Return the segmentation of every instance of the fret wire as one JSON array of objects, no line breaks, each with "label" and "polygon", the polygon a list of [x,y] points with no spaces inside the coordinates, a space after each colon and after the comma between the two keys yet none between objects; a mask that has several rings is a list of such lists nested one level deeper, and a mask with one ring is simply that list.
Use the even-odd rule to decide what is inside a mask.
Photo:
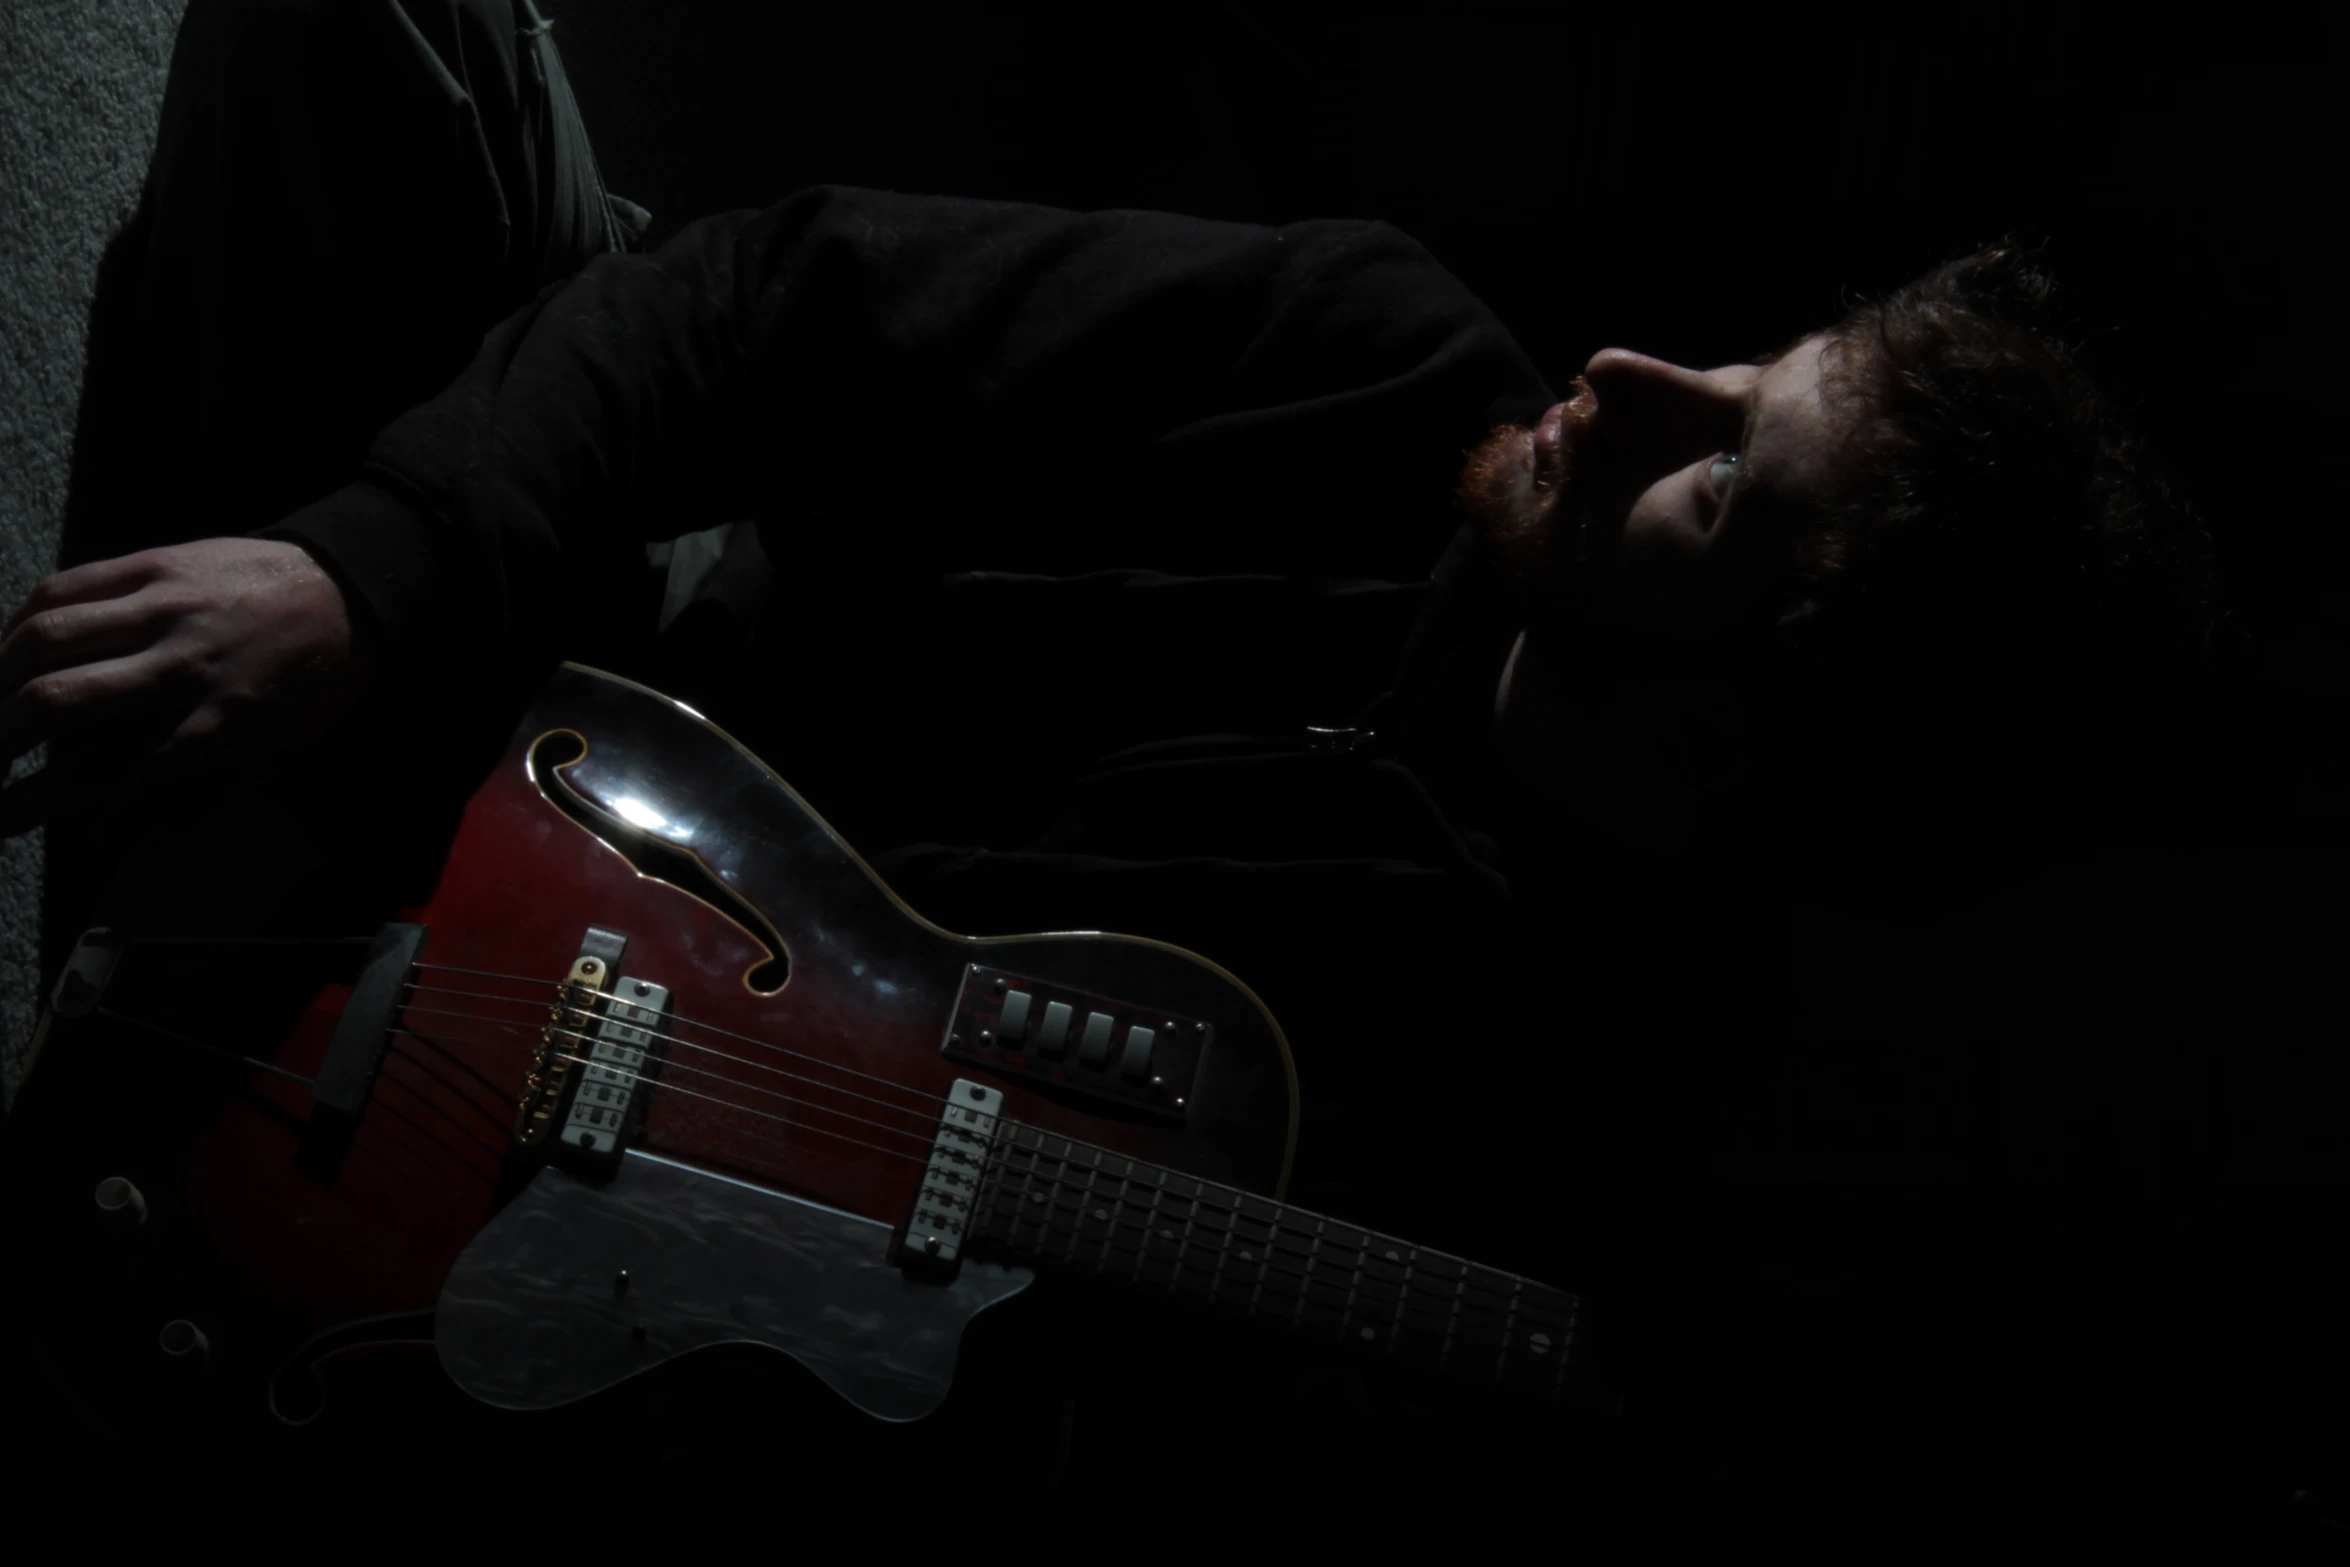
[{"label": "fret wire", "polygon": [[[1261,1295],[1274,1270],[1281,1269],[1284,1277],[1291,1277],[1284,1265],[1287,1260],[1294,1259],[1302,1271],[1296,1276],[1302,1279],[1319,1274],[1320,1268],[1328,1265],[1326,1258],[1315,1257],[1286,1248],[1267,1248],[1267,1254],[1259,1263],[1260,1284],[1256,1293]],[[1231,1243],[1234,1239],[1247,1240],[1252,1247],[1264,1247],[1252,1234],[1230,1232],[1215,1224],[1212,1218],[1187,1220],[1187,1229],[1195,1233],[1205,1228],[1221,1244],[1213,1272],[1215,1293],[1222,1293],[1222,1274],[1229,1271]],[[1293,1222],[1286,1227],[1286,1233],[1300,1236],[1306,1232]],[[1215,1189],[1209,1183],[1201,1183],[1203,1196],[1212,1196]],[[1111,1201],[1122,1204],[1135,1200],[1114,1196]],[[1197,1206],[1204,1198],[1192,1198],[1192,1202]],[[1195,1240],[1188,1250],[1196,1252],[1197,1244]],[[1307,1297],[1307,1304],[1312,1304],[1312,1297]],[[1367,1250],[1357,1256],[1367,1256]],[[1359,1287],[1354,1291],[1359,1299]]]},{"label": "fret wire", "polygon": [[[1306,1260],[1309,1274],[1300,1280],[1300,1291],[1296,1308],[1292,1315],[1292,1328],[1298,1328],[1303,1326],[1305,1307],[1310,1287],[1311,1254],[1309,1250]],[[1272,1225],[1277,1234],[1280,1228],[1280,1212],[1278,1208]]]},{"label": "fret wire", "polygon": [[[1151,1183],[1151,1207],[1144,1221],[1144,1243],[1137,1261],[1136,1278],[1139,1285],[1141,1280],[1143,1259],[1148,1257],[1150,1243],[1155,1233],[1155,1225],[1160,1205],[1161,1187],[1156,1183]],[[1170,1293],[1173,1289],[1173,1281],[1180,1277],[1180,1265],[1170,1260]]]},{"label": "fret wire", "polygon": [[[1114,1253],[1129,1190],[1132,1184],[1130,1179],[1117,1176],[1110,1168],[1111,1161],[1104,1159],[1103,1164],[1105,1175],[1120,1182],[1120,1189],[1112,1200],[1115,1205],[1110,1211],[1103,1230],[1103,1248],[1102,1269],[1106,1274],[1115,1261]],[[1129,1171],[1133,1164],[1129,1160]]]},{"label": "fret wire", "polygon": [[1016,1140],[1007,1140],[1003,1148],[1003,1155],[995,1189],[996,1195],[990,1211],[992,1220],[1000,1221],[1002,1242],[1009,1247],[1017,1247],[1021,1193],[1009,1191],[1009,1178],[1020,1171],[1015,1157],[1018,1152]]},{"label": "fret wire", "polygon": [[[1288,1211],[1284,1206],[1252,1194],[1242,1193],[1230,1188],[1221,1188],[1222,1195],[1229,1199],[1235,1217],[1268,1227],[1268,1246],[1286,1235],[1302,1238],[1305,1232],[1283,1217]],[[1450,1261],[1463,1270],[1445,1281],[1458,1285],[1460,1278],[1469,1272],[1464,1260],[1450,1258],[1447,1254],[1427,1251],[1423,1248],[1411,1247],[1416,1254]],[[1063,1153],[1047,1155],[1063,1163],[1075,1165],[1074,1150],[1078,1145],[1074,1140],[1056,1139],[1062,1143]],[[1248,1214],[1247,1205],[1252,1202],[1263,1204],[1270,1212],[1269,1218]],[[1364,1250],[1368,1251],[1371,1241],[1393,1241],[1397,1238],[1379,1235],[1375,1232],[1365,1232]],[[1133,1184],[1156,1184],[1157,1173],[1143,1166],[1144,1175]],[[1219,1191],[1212,1183],[1200,1182],[1206,1198],[1213,1199]],[[1297,1252],[1287,1248],[1277,1248],[1302,1258],[1310,1254]],[[1414,1273],[1433,1271],[1424,1266],[1415,1266],[1410,1270]],[[1196,1211],[1204,1199],[1194,1196],[1191,1200]],[[1442,1280],[1445,1276],[1438,1270],[1436,1276]],[[1250,1245],[1261,1244],[1250,1237]],[[1236,1228],[1232,1234],[1241,1234]]]},{"label": "fret wire", "polygon": [[[1313,1241],[1314,1250],[1308,1255],[1308,1289],[1310,1290],[1315,1270],[1321,1265],[1321,1259],[1326,1247],[1326,1239],[1329,1223],[1326,1216],[1316,1215],[1316,1231]],[[1352,1314],[1352,1291],[1351,1284],[1339,1307],[1339,1318],[1334,1330],[1342,1344],[1345,1340],[1345,1330]]]},{"label": "fret wire", "polygon": [[[1217,1294],[1221,1291],[1224,1274],[1231,1253],[1230,1232],[1226,1230],[1220,1232],[1221,1237],[1216,1247],[1216,1268],[1211,1280],[1210,1303],[1214,1305]],[[1200,1198],[1196,1195],[1193,1200],[1194,1213],[1192,1222],[1197,1223]],[[1208,1189],[1207,1183],[1202,1182],[1203,1192]]]},{"label": "fret wire", "polygon": [[[1020,1228],[1029,1210],[1029,1203],[1035,1194],[1035,1166],[1032,1155],[1026,1163],[1018,1166],[1022,1181],[1019,1191],[1014,1194],[1012,1212],[1005,1217],[1006,1243],[1016,1247],[1021,1244]],[[1013,1139],[1013,1152],[1023,1154],[1028,1152],[1020,1146],[1017,1135]]]},{"label": "fret wire", "polygon": [[[1131,1178],[1133,1162],[1128,1160],[1129,1175],[1121,1178],[1121,1190],[1117,1200],[1120,1206],[1112,1214],[1105,1230],[1105,1268],[1109,1261],[1108,1251],[1117,1234],[1119,1219],[1127,1200],[1127,1193],[1134,1184]],[[1139,1281],[1139,1260],[1135,1277]],[[1146,1232],[1143,1238],[1146,1245],[1148,1237]]]},{"label": "fret wire", "polygon": [[[1326,1235],[1328,1224],[1327,1217],[1316,1215],[1316,1232],[1312,1240],[1312,1250],[1308,1253],[1306,1283],[1310,1291],[1318,1270],[1323,1266],[1323,1256],[1326,1250]],[[1344,1330],[1349,1314],[1348,1304],[1343,1300],[1339,1307],[1340,1316],[1336,1328],[1342,1343],[1344,1338]]]},{"label": "fret wire", "polygon": [[[1259,1256],[1256,1260],[1258,1272],[1248,1303],[1248,1309],[1253,1314],[1264,1294],[1266,1277],[1270,1267],[1270,1248],[1259,1242]],[[1242,1216],[1241,1206],[1236,1194],[1234,1209],[1234,1228],[1237,1235],[1239,1221]],[[1244,1260],[1249,1260],[1249,1252],[1245,1249],[1240,1253]]]},{"label": "fret wire", "polygon": [[1029,1195],[1034,1190],[1035,1172],[1032,1161],[1022,1165],[1015,1156],[1023,1153],[1016,1141],[1007,1149],[1005,1171],[1007,1178],[1015,1172],[1021,1177],[1018,1190],[1008,1192],[1009,1208],[1002,1213],[1004,1238],[1007,1245],[1017,1246],[1019,1242],[1019,1229],[1026,1212]]},{"label": "fret wire", "polygon": [[1074,1207],[1070,1214],[1070,1236],[1067,1259],[1072,1265],[1076,1264],[1078,1247],[1084,1236],[1083,1222],[1086,1204],[1090,1199],[1091,1172],[1084,1172],[1086,1185],[1081,1186],[1076,1178],[1078,1172],[1072,1146],[1063,1140],[1059,1154],[1052,1154],[1050,1141],[1045,1145],[1047,1153],[1059,1159],[1064,1169],[1070,1172],[1061,1189],[1054,1192],[1046,1210],[1048,1220],[1064,1193],[1074,1201]]},{"label": "fret wire", "polygon": [[[1296,1300],[1287,1314],[1293,1326],[1303,1326],[1308,1312],[1324,1304],[1314,1286],[1330,1283],[1335,1248],[1352,1250],[1339,1325],[1351,1324],[1367,1295],[1362,1283],[1377,1250],[1397,1264],[1396,1297],[1387,1355],[1396,1356],[1416,1304],[1436,1305],[1447,1262],[1453,1269],[1437,1369],[1446,1369],[1465,1339],[1489,1339],[1496,1355],[1495,1380],[1506,1375],[1521,1317],[1538,1312],[1561,1336],[1558,1385],[1570,1370],[1575,1298],[1532,1281],[1404,1244],[1382,1247],[1394,1238],[1340,1224],[1356,1240],[1334,1241],[1330,1219],[1196,1178],[1181,1236],[1159,1237],[1167,1174],[1128,1158],[1117,1196],[1101,1192],[1104,1150],[1091,1149],[1082,1190],[1043,1164],[1075,1167],[1078,1142],[1016,1127],[1010,1140],[1029,1155],[1025,1166],[1003,1159],[979,1178],[992,1181],[990,1213],[1005,1219],[1004,1238],[1017,1245],[1017,1219],[1003,1212],[1009,1173],[1018,1168],[1025,1197],[1042,1180],[1076,1204],[1064,1257],[1074,1263],[1094,1206],[1105,1204],[1098,1266],[1108,1270],[1130,1202],[1139,1210],[1134,1276],[1138,1283],[1156,1244],[1173,1247],[1167,1288],[1170,1294],[1192,1293],[1211,1307],[1220,1301],[1236,1241],[1261,1251],[1247,1306],[1252,1311],[1277,1290],[1272,1287],[1275,1268],[1294,1281]],[[1049,1253],[1051,1225],[1040,1220],[1036,1250]],[[1473,1324],[1497,1318],[1499,1326],[1475,1333]],[[1284,1239],[1307,1241],[1305,1250],[1277,1244]],[[1300,1271],[1291,1275],[1283,1264],[1293,1261]],[[1026,1211],[1014,1197],[1013,1213]],[[1140,1186],[1148,1199],[1127,1190]],[[1314,1219],[1310,1233],[1300,1221]]]},{"label": "fret wire", "polygon": [[[1080,1215],[1080,1229],[1087,1215],[1107,1211],[1094,1209],[1092,1205],[1101,1199],[1099,1177],[1102,1172],[1102,1158],[1100,1150],[1095,1150],[1087,1168],[1086,1194],[1083,1200],[1087,1207]],[[1100,1255],[1094,1266],[1098,1274],[1108,1270],[1110,1239],[1113,1226],[1105,1221],[1099,1244]]]},{"label": "fret wire", "polygon": [[[1028,1149],[1028,1206],[1025,1212],[1036,1225],[1036,1246],[1041,1254],[1051,1231],[1051,1220],[1054,1202],[1061,1190],[1058,1178],[1044,1171],[1040,1137],[1038,1143]],[[1044,1183],[1044,1189],[1038,1190],[1040,1175]]]},{"label": "fret wire", "polygon": [[970,1201],[969,1229],[983,1233],[986,1197],[986,1183],[991,1164],[987,1153],[984,1149],[979,1158],[979,1172],[972,1180],[972,1195]]},{"label": "fret wire", "polygon": [[1359,1243],[1355,1246],[1355,1258],[1349,1277],[1345,1321],[1351,1321],[1360,1289],[1365,1253],[1363,1244]]},{"label": "fret wire", "polygon": [[[1212,1303],[1219,1285],[1220,1269],[1218,1274],[1213,1275],[1206,1281],[1208,1288],[1199,1295],[1205,1303]],[[1571,1361],[1562,1350],[1562,1356],[1556,1381],[1562,1386],[1567,1372],[1571,1367]],[[1300,1310],[1296,1315],[1302,1318],[1303,1310],[1314,1305],[1315,1301],[1310,1293],[1300,1295]],[[1443,1370],[1445,1356],[1440,1354],[1437,1370]],[[1495,1344],[1497,1351],[1506,1347],[1502,1340],[1496,1339]],[[1391,1340],[1390,1356],[1395,1353],[1394,1344],[1400,1340]],[[1111,1283],[1120,1283],[1125,1281],[1111,1279]],[[1456,1316],[1460,1315],[1456,1307]]]},{"label": "fret wire", "polygon": [[[1004,1201],[1007,1194],[1006,1183],[1015,1170],[1011,1149],[1007,1148],[996,1168],[992,1194],[988,1201],[987,1211],[990,1228],[985,1232],[992,1238],[1000,1238],[1007,1246],[1016,1244],[1018,1200],[1014,1195],[1010,1210],[1006,1211]],[[1000,1224],[1001,1235],[996,1237],[996,1226]]]},{"label": "fret wire", "polygon": [[[1076,1260],[1077,1246],[1083,1235],[1083,1218],[1085,1205],[1091,1198],[1093,1177],[1090,1168],[1086,1173],[1086,1190],[1077,1196],[1078,1209],[1072,1226],[1067,1260],[1074,1266]],[[1074,1162],[1063,1157],[1066,1164]]]},{"label": "fret wire", "polygon": [[[1116,1240],[1126,1205],[1133,1200],[1127,1195],[1135,1185],[1132,1173],[1136,1163],[1129,1158],[1127,1162],[1127,1175],[1116,1177],[1120,1182],[1120,1192],[1114,1200],[1116,1204],[1105,1227],[1105,1268],[1110,1260],[1107,1249]],[[1146,1228],[1141,1240],[1147,1247],[1148,1235]],[[1135,1278],[1139,1281],[1139,1263]]]},{"label": "fret wire", "polygon": [[1391,1324],[1388,1353],[1391,1360],[1399,1351],[1405,1310],[1411,1298],[1410,1282],[1412,1267],[1409,1257],[1403,1260],[1404,1278],[1397,1297],[1394,1320]]},{"label": "fret wire", "polygon": [[1494,1382],[1498,1386],[1505,1376],[1510,1352],[1509,1346],[1510,1338],[1516,1320],[1519,1295],[1522,1285],[1512,1289],[1509,1310],[1503,1325],[1500,1346],[1497,1352],[1497,1362],[1494,1374]]},{"label": "fret wire", "polygon": [[[1260,1277],[1269,1283],[1273,1270],[1281,1269],[1284,1278],[1318,1276],[1321,1268],[1329,1265],[1326,1258],[1314,1258],[1283,1248],[1279,1253],[1269,1255],[1260,1265]],[[1187,1227],[1195,1231],[1204,1227],[1227,1245],[1218,1255],[1213,1269],[1215,1293],[1221,1293],[1222,1274],[1229,1271],[1229,1234],[1210,1223],[1203,1225],[1198,1221],[1187,1220]],[[1124,1212],[1124,1205],[1130,1201],[1140,1208],[1140,1200],[1114,1196],[1106,1199],[1121,1206],[1117,1223],[1135,1217]],[[1304,1271],[1297,1275],[1290,1275],[1284,1266],[1285,1260],[1295,1258]],[[1358,1309],[1362,1291],[1358,1285],[1354,1290],[1355,1299],[1349,1303],[1349,1314]],[[1108,1242],[1113,1245],[1124,1239],[1114,1227],[1108,1235]],[[1155,1230],[1155,1226],[1137,1222],[1137,1230]],[[1186,1249],[1188,1254],[1196,1254],[1198,1248],[1195,1242]],[[1302,1234],[1303,1230],[1292,1224],[1291,1233]],[[1240,1236],[1251,1241],[1252,1245],[1257,1244],[1253,1236]],[[1400,1279],[1396,1284],[1400,1292],[1403,1283]],[[1197,1266],[1196,1262],[1187,1262],[1185,1266]],[[1307,1304],[1313,1304],[1312,1297],[1308,1297]]]},{"label": "fret wire", "polygon": [[[1198,1198],[1196,1192],[1191,1198],[1191,1212],[1185,1217],[1182,1231],[1177,1239],[1176,1277],[1180,1279],[1183,1258],[1192,1250],[1192,1236],[1198,1212]],[[1210,1278],[1209,1305],[1213,1304],[1214,1273]],[[1220,1254],[1218,1273],[1220,1273]]]}]

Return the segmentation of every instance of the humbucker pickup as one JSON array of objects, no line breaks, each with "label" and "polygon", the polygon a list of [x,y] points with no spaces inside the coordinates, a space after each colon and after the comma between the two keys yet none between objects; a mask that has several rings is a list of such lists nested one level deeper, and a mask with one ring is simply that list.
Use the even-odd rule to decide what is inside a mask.
[{"label": "humbucker pickup", "polygon": [[1179,1121],[1186,1120],[1198,1062],[1215,1035],[1207,1021],[981,965],[969,964],[942,1051],[948,1058],[1052,1082]]}]

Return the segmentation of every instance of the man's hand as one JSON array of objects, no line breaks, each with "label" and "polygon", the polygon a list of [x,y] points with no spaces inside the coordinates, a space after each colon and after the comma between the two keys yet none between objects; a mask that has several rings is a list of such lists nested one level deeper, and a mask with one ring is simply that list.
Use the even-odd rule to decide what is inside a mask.
[{"label": "man's hand", "polygon": [[45,820],[69,794],[110,813],[136,802],[160,807],[178,786],[262,777],[333,730],[371,688],[380,663],[376,649],[365,646],[341,587],[304,547],[284,541],[213,537],[87,564],[46,576],[0,630],[0,774],[38,743],[52,741],[46,768],[0,790],[0,836],[14,836]]}]

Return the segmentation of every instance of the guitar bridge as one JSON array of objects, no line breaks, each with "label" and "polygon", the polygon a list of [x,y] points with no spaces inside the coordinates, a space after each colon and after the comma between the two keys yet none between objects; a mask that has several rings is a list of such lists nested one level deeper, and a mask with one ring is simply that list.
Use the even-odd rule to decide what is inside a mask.
[{"label": "guitar bridge", "polygon": [[618,972],[626,937],[591,926],[545,1024],[518,1109],[516,1140],[522,1149],[558,1151],[591,1167],[610,1168],[641,1125],[661,1054],[662,1031],[670,1011],[669,988]]}]

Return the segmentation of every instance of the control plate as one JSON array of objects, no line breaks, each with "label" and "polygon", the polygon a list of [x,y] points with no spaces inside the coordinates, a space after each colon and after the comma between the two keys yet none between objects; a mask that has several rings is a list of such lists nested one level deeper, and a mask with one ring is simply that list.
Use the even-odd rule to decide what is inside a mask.
[{"label": "control plate", "polygon": [[1214,1024],[1202,1019],[979,964],[968,964],[942,1051],[949,1059],[1066,1087],[1177,1122],[1186,1120],[1199,1061],[1214,1038]]}]

